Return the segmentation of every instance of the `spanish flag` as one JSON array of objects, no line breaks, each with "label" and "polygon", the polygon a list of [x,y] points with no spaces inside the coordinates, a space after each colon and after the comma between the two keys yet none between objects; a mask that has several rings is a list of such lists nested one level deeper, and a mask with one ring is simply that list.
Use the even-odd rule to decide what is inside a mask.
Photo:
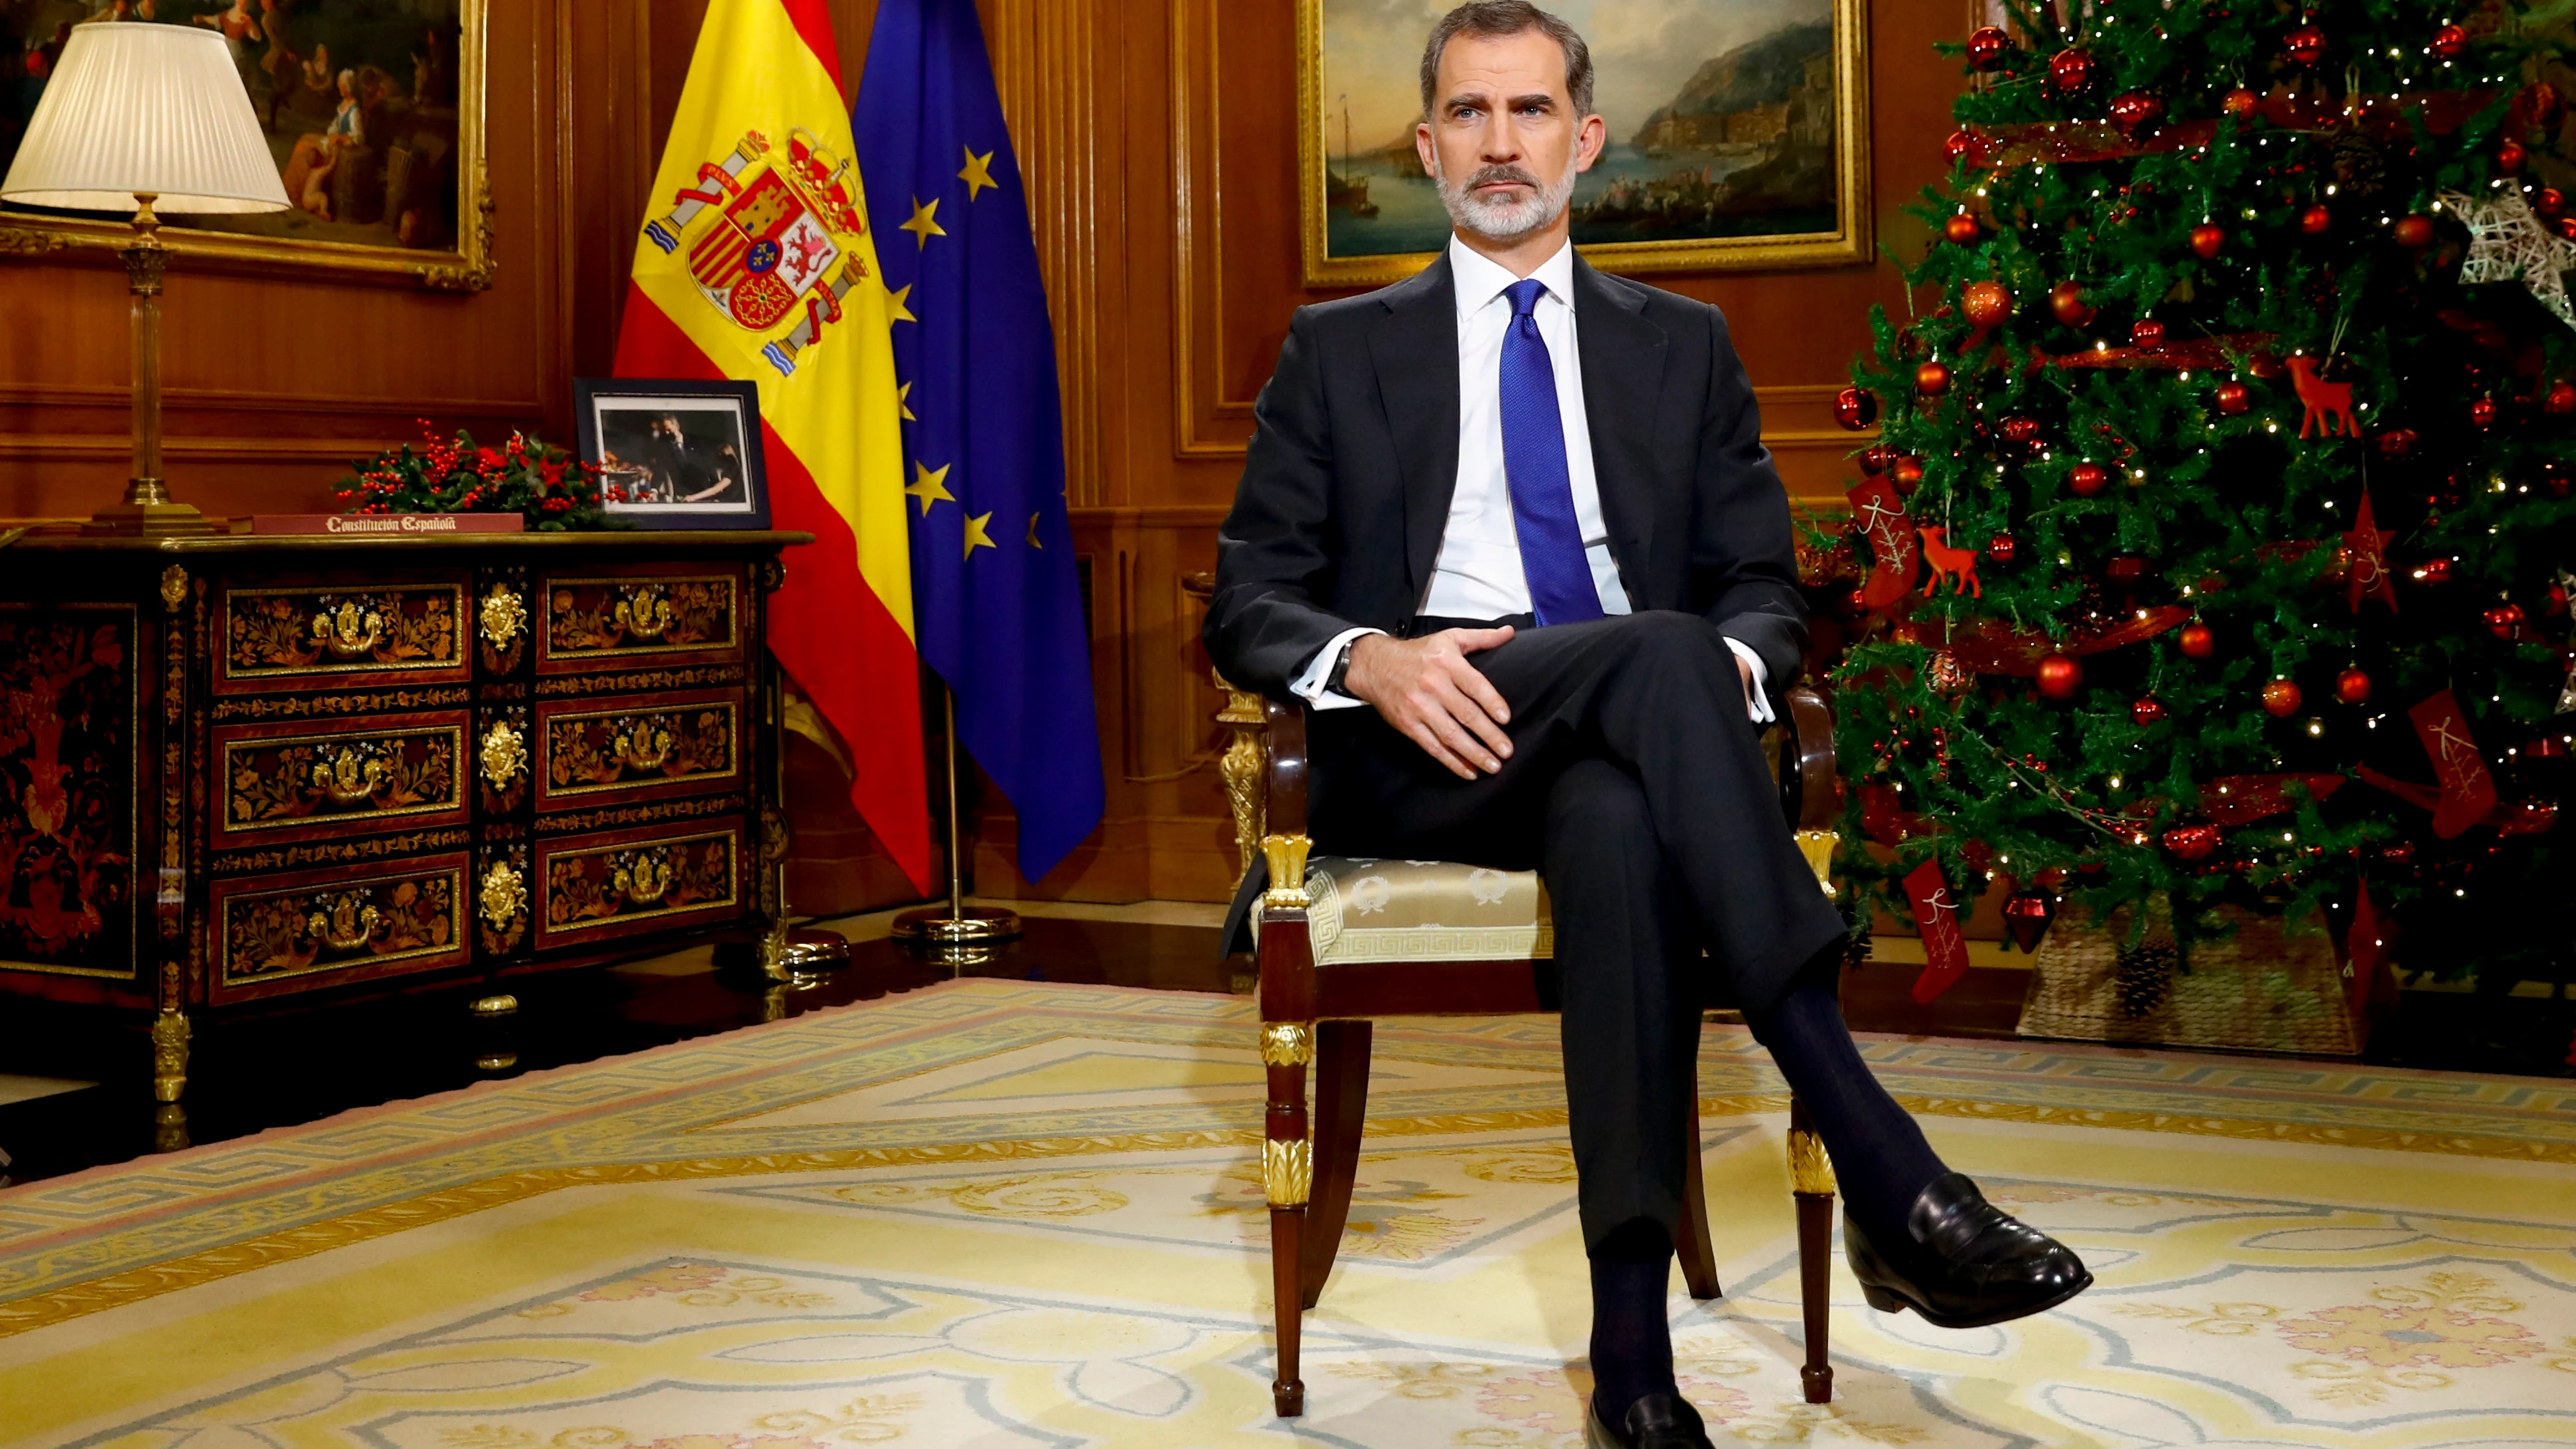
[{"label": "spanish flag", "polygon": [[825,0],[712,0],[641,229],[615,364],[619,377],[749,379],[758,382],[774,525],[814,533],[817,543],[788,556],[785,586],[774,596],[768,642],[776,658],[851,747],[858,768],[851,799],[889,854],[927,894],[931,861],[902,463],[901,414],[889,329],[910,318],[901,295],[887,293],[871,236]]}]

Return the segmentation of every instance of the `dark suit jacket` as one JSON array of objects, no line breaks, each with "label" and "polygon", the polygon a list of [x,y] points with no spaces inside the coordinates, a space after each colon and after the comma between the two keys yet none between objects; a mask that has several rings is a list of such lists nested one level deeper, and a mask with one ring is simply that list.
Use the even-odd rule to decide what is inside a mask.
[{"label": "dark suit jacket", "polygon": [[[1256,408],[1257,426],[1232,510],[1220,531],[1218,573],[1202,639],[1225,678],[1279,699],[1332,636],[1361,625],[1407,636],[1431,581],[1457,478],[1460,379],[1452,270],[1445,254],[1417,277],[1369,294],[1300,308]],[[1761,440],[1753,392],[1717,308],[1593,269],[1574,259],[1576,326],[1594,467],[1611,550],[1632,608],[1697,612],[1761,656],[1774,695],[1797,678],[1806,631],[1786,495]]]}]

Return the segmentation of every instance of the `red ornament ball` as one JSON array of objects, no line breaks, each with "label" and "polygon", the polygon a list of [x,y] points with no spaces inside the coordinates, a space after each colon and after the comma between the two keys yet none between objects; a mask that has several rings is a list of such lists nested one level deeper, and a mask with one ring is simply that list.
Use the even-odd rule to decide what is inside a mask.
[{"label": "red ornament ball", "polygon": [[2370,676],[2357,666],[2347,668],[2338,674],[2335,681],[2335,696],[2340,702],[2350,705],[2357,705],[2366,702],[2370,696],[2372,684]]},{"label": "red ornament ball", "polygon": [[2433,225],[2430,218],[2421,214],[2410,214],[2396,220],[2392,230],[2393,238],[2400,246],[2410,250],[2420,251],[2432,242],[2434,234]]},{"label": "red ornament ball", "polygon": [[2080,283],[2071,280],[2058,283],[2051,289],[2050,304],[2052,313],[2059,322],[2070,327],[2083,327],[2093,319],[2096,310],[2087,300],[2084,287]]},{"label": "red ornament ball", "polygon": [[2429,584],[2447,583],[2453,575],[2453,561],[2447,557],[2435,557],[2426,561],[2417,571],[2417,577],[2422,581]]},{"label": "red ornament ball", "polygon": [[2326,32],[2320,27],[2311,23],[2296,27],[2284,37],[2284,54],[2292,63],[2304,67],[2314,66],[2322,58],[2327,42]]},{"label": "red ornament ball", "polygon": [[2216,826],[2207,824],[2174,827],[2163,833],[2162,840],[2164,847],[2178,858],[2188,862],[2196,862],[2214,853],[2221,842],[2221,834]]},{"label": "red ornament ball", "polygon": [[2181,653],[2189,658],[2202,659],[2210,657],[2215,653],[2216,643],[2214,633],[2204,622],[2194,621],[2182,626],[2177,635],[2177,644]]},{"label": "red ornament ball", "polygon": [[1962,129],[1952,132],[1945,142],[1945,155],[1953,162],[1968,161],[1981,150],[1979,139],[1972,130]]},{"label": "red ornament ball", "polygon": [[1938,397],[1948,390],[1951,380],[1950,368],[1935,359],[1918,365],[1915,379],[1917,391],[1923,396]]},{"label": "red ornament ball", "polygon": [[2332,225],[2332,214],[2322,203],[2311,205],[2300,216],[2300,226],[2303,233],[2309,235],[2321,235],[2330,230]]},{"label": "red ornament ball", "polygon": [[1890,467],[1891,476],[1901,490],[1910,491],[1921,482],[1924,476],[1923,464],[1920,458],[1909,455],[1899,455],[1893,458]]},{"label": "red ornament ball", "polygon": [[2250,408],[2250,390],[2240,381],[2231,380],[2218,385],[2214,395],[2215,405],[2221,414],[2232,416],[2245,414]]},{"label": "red ornament ball", "polygon": [[2163,346],[2165,339],[2165,328],[2163,323],[2153,318],[2142,318],[2135,322],[2131,329],[2131,346],[2140,351],[2157,351]]},{"label": "red ornament ball", "polygon": [[2484,611],[2483,618],[2490,632],[2500,640],[2510,641],[2516,636],[2526,621],[2526,613],[2519,604],[2507,603]]},{"label": "red ornament ball", "polygon": [[2542,187],[2531,201],[2531,208],[2535,214],[2545,219],[2556,219],[2565,209],[2566,199],[2564,193],[2553,187]]},{"label": "red ornament ball", "polygon": [[2050,866],[2041,870],[2035,877],[2035,883],[2043,889],[2055,889],[2063,884],[2069,874],[2063,866]]},{"label": "red ornament ball", "polygon": [[2006,31],[1999,27],[1987,26],[1973,31],[1966,41],[1966,59],[1973,68],[1980,71],[1992,71],[2000,65],[2010,49],[2010,38]]},{"label": "red ornament ball", "polygon": [[1999,282],[1981,281],[1967,285],[1962,294],[1962,310],[1972,323],[1980,328],[1993,328],[2011,315],[2013,301],[2010,291]]},{"label": "red ornament ball", "polygon": [[2540,478],[2554,495],[2561,498],[2567,497],[2570,490],[2570,473],[2565,463],[2557,458],[2542,462],[2540,469]]},{"label": "red ornament ball", "polygon": [[1876,476],[1887,471],[1894,456],[1894,450],[1887,445],[1882,443],[1863,451],[1859,457],[1859,463],[1864,476]]},{"label": "red ornament ball", "polygon": [[2393,459],[2399,459],[2408,456],[2420,440],[2419,435],[2411,429],[2399,428],[2380,433],[2377,442],[2383,455]]},{"label": "red ornament ball", "polygon": [[2469,410],[2469,418],[2473,425],[2481,429],[2491,428],[2498,419],[2500,408],[2492,397],[2481,397],[2472,401]]},{"label": "red ornament ball", "polygon": [[2040,660],[2037,669],[2037,688],[2042,697],[2054,700],[2062,700],[2072,697],[2080,687],[2082,680],[2082,668],[2078,659],[2062,653],[2051,653]]},{"label": "red ornament ball", "polygon": [[2448,60],[2457,58],[2465,49],[2469,38],[2465,29],[2457,24],[2445,24],[2436,31],[2432,39],[2430,48],[2437,58]]},{"label": "red ornament ball", "polygon": [[2576,241],[2576,215],[2563,215],[2552,222],[2552,228],[2563,238]]},{"label": "red ornament ball", "polygon": [[2060,94],[2071,95],[2084,91],[2091,82],[2095,66],[2092,58],[2086,51],[2070,47],[2059,52],[2051,60],[2049,69],[2050,83]]},{"label": "red ornament ball", "polygon": [[1963,211],[1954,214],[1944,223],[1944,235],[1947,240],[1955,244],[1965,245],[1975,242],[1981,233],[1981,226],[1973,215]]},{"label": "red ornament ball", "polygon": [[2277,678],[2265,684],[2261,694],[2262,704],[2266,712],[2276,717],[2287,717],[2299,709],[2303,698],[2301,690],[2295,682],[2285,678]]},{"label": "red ornament ball", "polygon": [[2133,702],[2132,711],[2133,722],[2140,727],[2147,727],[2164,720],[2168,714],[2168,708],[2163,702],[2148,695]]},{"label": "red ornament ball", "polygon": [[1989,542],[1986,549],[1987,556],[1997,564],[2010,564],[2017,553],[2017,541],[2008,533],[1998,533]]},{"label": "red ornament ball", "polygon": [[2413,842],[2400,840],[2379,847],[2378,853],[2381,859],[2392,865],[2403,866],[2411,862],[2417,852]]},{"label": "red ornament ball", "polygon": [[2190,244],[2195,255],[2205,260],[2214,259],[2223,247],[2226,235],[2224,229],[2211,222],[2205,222],[2194,227],[2190,234]]},{"label": "red ornament ball", "polygon": [[1860,430],[1870,426],[1877,416],[1877,404],[1873,394],[1856,387],[1845,387],[1837,394],[1834,404],[1834,414],[1839,425],[1848,430]]},{"label": "red ornament ball", "polygon": [[2576,381],[2562,378],[2552,382],[2544,394],[2543,410],[2554,415],[2564,415],[2576,412]]},{"label": "red ornament ball", "polygon": [[2149,92],[2131,91],[2122,93],[2111,102],[2108,109],[2109,119],[2133,145],[2141,142],[2157,128],[2166,113],[2166,105],[2162,98]]},{"label": "red ornament ball", "polygon": [[2004,439],[2011,444],[2026,447],[2036,442],[2040,436],[2041,426],[2036,418],[2017,414],[2004,419],[2001,429]]},{"label": "red ornament ball", "polygon": [[2069,486],[2077,495],[2089,497],[2098,494],[2107,486],[2108,472],[2102,465],[2088,461],[2076,463],[2069,471]]},{"label": "red ornament ball", "polygon": [[2240,118],[2252,116],[2259,107],[2261,98],[2256,91],[2240,86],[2230,90],[2223,99],[2222,108],[2227,115]]},{"label": "red ornament ball", "polygon": [[2507,139],[2499,145],[2495,157],[2497,169],[2506,176],[2519,174],[2528,159],[2528,153],[2520,143]]}]

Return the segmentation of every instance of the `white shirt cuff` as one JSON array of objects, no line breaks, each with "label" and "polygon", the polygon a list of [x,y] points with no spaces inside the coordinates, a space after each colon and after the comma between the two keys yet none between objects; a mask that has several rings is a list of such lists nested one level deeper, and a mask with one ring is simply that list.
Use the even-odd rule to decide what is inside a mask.
[{"label": "white shirt cuff", "polygon": [[1360,636],[1386,634],[1382,629],[1360,627],[1347,630],[1333,638],[1310,661],[1303,673],[1290,684],[1291,691],[1316,710],[1355,707],[1365,703],[1354,697],[1328,690],[1325,686],[1333,665],[1343,648]]},{"label": "white shirt cuff", "polygon": [[1731,637],[1722,636],[1729,647],[1739,658],[1749,663],[1751,671],[1751,689],[1748,702],[1750,717],[1757,724],[1773,723],[1775,716],[1764,689],[1767,682],[1767,667],[1757,653],[1749,646]]}]

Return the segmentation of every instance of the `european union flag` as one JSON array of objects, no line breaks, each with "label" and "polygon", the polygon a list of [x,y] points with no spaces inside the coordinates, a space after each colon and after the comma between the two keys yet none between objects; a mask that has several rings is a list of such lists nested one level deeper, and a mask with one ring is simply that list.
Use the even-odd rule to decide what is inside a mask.
[{"label": "european union flag", "polygon": [[1008,797],[1019,817],[1019,863],[1024,878],[1038,879],[1096,827],[1103,812],[1103,786],[1087,646],[1067,514],[1059,395],[1052,335],[1026,202],[973,0],[881,0],[852,121],[884,286],[894,295],[893,347],[904,406],[916,635],[920,654],[954,691],[958,740]]}]

